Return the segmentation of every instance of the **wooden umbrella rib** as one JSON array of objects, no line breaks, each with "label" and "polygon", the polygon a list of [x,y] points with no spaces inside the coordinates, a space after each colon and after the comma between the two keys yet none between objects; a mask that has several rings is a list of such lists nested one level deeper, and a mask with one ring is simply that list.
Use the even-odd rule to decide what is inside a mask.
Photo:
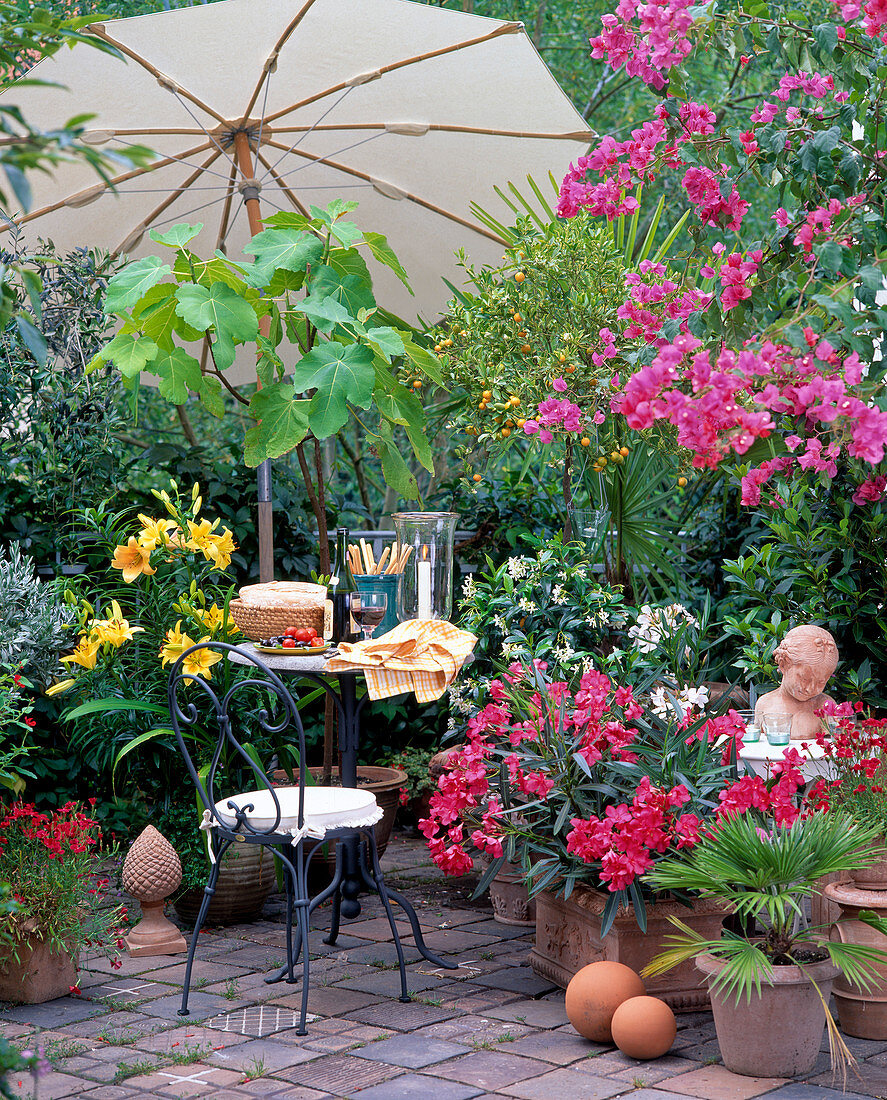
[{"label": "wooden umbrella rib", "polygon": [[[500,136],[519,139],[566,140],[589,142],[595,139],[595,133],[589,130],[552,132],[511,130],[440,123],[427,123],[428,131],[474,134],[485,136]],[[327,124],[275,127],[273,131],[273,135],[327,131],[384,130],[392,123],[368,122],[361,123],[331,123]]]},{"label": "wooden umbrella rib", "polygon": [[308,209],[303,205],[293,192],[286,184],[283,178],[263,155],[259,149],[257,152],[257,158],[263,165],[277,184],[279,188],[297,211],[308,217],[310,216]]},{"label": "wooden umbrella rib", "polygon": [[228,121],[215,110],[190,91],[157,68],[134,50],[108,34],[103,24],[98,23],[89,25],[85,30],[90,33],[108,43],[133,60],[158,81],[163,86],[173,90],[213,117],[220,123],[224,124]]},{"label": "wooden umbrella rib", "polygon": [[280,51],[307,13],[317,0],[308,0],[286,27],[278,39],[262,68],[262,74],[254,89],[244,112],[243,118],[249,117],[260,93],[263,84],[275,67]]},{"label": "wooden umbrella rib", "polygon": [[[172,164],[177,163],[185,157],[192,156],[213,147],[211,142],[206,142],[175,157],[167,157],[162,160],[120,175],[111,179],[106,185],[106,190],[111,190],[119,184]],[[22,216],[12,220],[12,224],[20,226],[45,215],[65,207],[73,196],[69,195],[63,199]],[[0,223],[0,232],[4,231],[10,227]]]},{"label": "wooden umbrella rib", "polygon": [[[213,148],[209,158],[191,174],[175,192],[171,194],[142,220],[140,224],[144,225],[146,230],[150,227],[151,223],[180,197],[184,194],[193,182],[222,155],[220,150]],[[123,243],[110,252],[112,257],[119,255]],[[128,239],[129,234],[124,240]]]},{"label": "wooden umbrella rib", "polygon": [[[506,34],[517,33],[523,28],[520,23],[505,23],[482,35],[417,55],[380,67],[376,71],[380,76],[408,66],[481,44]],[[352,80],[344,80],[329,88],[304,99],[288,107],[283,108],[267,117],[266,122],[271,123],[277,119],[351,86]]]},{"label": "wooden umbrella rib", "polygon": [[[397,187],[403,198],[485,237],[499,244],[507,245],[505,240],[487,229],[412,193]],[[373,176],[360,170],[322,156],[313,154],[298,148],[294,149],[273,141],[267,141],[266,144],[311,161],[325,164],[334,169],[363,180],[372,185],[378,182]]]}]

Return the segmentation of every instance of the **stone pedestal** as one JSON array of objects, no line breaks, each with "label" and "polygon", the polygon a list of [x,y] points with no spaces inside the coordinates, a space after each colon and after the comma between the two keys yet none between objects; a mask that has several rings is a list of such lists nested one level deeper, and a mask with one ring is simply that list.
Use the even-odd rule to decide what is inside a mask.
[{"label": "stone pedestal", "polygon": [[[835,979],[833,990],[841,1030],[850,1035],[864,1039],[887,1040],[887,960],[874,966],[879,984],[874,984],[868,992],[851,983],[843,973]],[[863,890],[850,883],[836,883],[825,886],[825,897],[840,909],[840,917],[832,927],[830,934],[831,940],[863,945],[887,951],[887,937],[858,919],[862,910],[874,911],[879,918],[887,918],[887,890]]]}]

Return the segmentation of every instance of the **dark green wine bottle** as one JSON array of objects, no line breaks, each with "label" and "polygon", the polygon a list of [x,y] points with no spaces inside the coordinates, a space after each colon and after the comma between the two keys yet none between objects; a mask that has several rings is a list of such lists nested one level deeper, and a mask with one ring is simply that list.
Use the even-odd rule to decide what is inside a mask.
[{"label": "dark green wine bottle", "polygon": [[355,641],[359,635],[351,615],[352,603],[359,599],[357,587],[354,580],[347,553],[348,529],[341,527],[337,529],[335,558],[328,592],[332,603],[332,632],[331,639],[333,643]]}]

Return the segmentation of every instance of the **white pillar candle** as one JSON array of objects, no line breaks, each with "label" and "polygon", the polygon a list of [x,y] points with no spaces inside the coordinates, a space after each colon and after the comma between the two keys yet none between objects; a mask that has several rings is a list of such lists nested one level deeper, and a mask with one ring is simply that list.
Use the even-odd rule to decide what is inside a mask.
[{"label": "white pillar candle", "polygon": [[432,583],[432,567],[431,562],[428,558],[428,545],[422,545],[422,556],[417,562],[417,586],[418,598],[417,619],[422,620],[432,619],[431,603]]}]

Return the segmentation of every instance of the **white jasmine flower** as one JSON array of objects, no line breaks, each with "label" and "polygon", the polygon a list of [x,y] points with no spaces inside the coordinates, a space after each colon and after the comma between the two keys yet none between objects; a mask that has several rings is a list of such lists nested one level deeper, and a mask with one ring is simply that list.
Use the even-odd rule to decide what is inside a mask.
[{"label": "white jasmine flower", "polygon": [[519,609],[529,613],[537,610],[537,606],[533,602],[523,596],[518,602]]}]

